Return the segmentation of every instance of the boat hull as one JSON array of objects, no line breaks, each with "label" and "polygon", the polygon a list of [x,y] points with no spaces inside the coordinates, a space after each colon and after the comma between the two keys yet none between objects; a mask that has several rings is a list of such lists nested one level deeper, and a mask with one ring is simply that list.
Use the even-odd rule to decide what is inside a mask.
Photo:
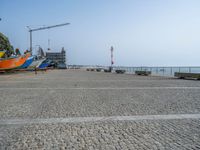
[{"label": "boat hull", "polygon": [[49,64],[47,63],[43,63],[38,67],[41,69],[47,68]]},{"label": "boat hull", "polygon": [[0,60],[0,70],[7,70],[14,69],[19,67],[23,64],[24,64],[26,60],[27,60],[30,55],[30,53],[29,53],[25,54],[26,55],[11,58],[5,59]]},{"label": "boat hull", "polygon": [[41,59],[37,60],[34,60],[28,68],[37,68],[41,65],[44,60],[45,62],[45,59]]},{"label": "boat hull", "polygon": [[2,58],[4,56],[5,52],[6,51],[0,51],[0,58]]},{"label": "boat hull", "polygon": [[34,59],[34,56],[30,56],[25,62],[21,67],[20,65],[20,69],[22,69],[26,68],[30,66]]}]

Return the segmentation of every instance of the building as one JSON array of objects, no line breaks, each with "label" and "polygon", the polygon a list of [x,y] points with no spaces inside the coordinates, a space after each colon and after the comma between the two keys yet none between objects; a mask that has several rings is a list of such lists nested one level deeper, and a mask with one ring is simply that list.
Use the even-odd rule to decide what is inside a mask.
[{"label": "building", "polygon": [[62,63],[66,64],[66,51],[64,50],[64,46],[61,51],[62,52],[46,52],[46,58],[49,60],[51,60],[55,63],[60,64],[64,64]]}]

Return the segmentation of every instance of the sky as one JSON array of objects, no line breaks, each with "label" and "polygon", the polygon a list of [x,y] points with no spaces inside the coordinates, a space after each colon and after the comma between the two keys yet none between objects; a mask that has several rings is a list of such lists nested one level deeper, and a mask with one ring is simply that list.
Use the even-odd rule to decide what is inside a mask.
[{"label": "sky", "polygon": [[8,36],[13,46],[23,51],[29,48],[29,33],[27,27],[35,28],[54,25],[69,22],[71,25],[34,32],[33,33],[33,49],[36,53],[39,44],[46,52],[48,47],[48,40],[50,40],[50,47],[51,51],[60,51],[63,46],[66,50],[68,64],[85,65],[110,65],[110,47],[114,46],[114,65],[119,66],[200,66],[200,0],[0,0],[0,18],[3,18],[0,22],[0,32]]}]

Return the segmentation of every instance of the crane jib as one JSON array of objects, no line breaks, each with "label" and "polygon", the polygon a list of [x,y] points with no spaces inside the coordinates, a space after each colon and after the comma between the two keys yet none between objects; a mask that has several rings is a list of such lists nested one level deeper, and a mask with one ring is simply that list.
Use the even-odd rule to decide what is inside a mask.
[{"label": "crane jib", "polygon": [[28,25],[27,28],[29,29],[30,35],[30,51],[32,55],[32,32],[35,31],[43,30],[52,28],[57,27],[66,26],[64,25],[68,25],[71,23],[62,23],[64,24],[60,24],[51,26],[36,28],[37,29],[31,29]]},{"label": "crane jib", "polygon": [[63,23],[65,24],[54,25],[52,26],[42,27],[34,29],[30,29],[29,32],[31,32],[41,30],[48,29],[52,28],[57,27],[68,25],[71,23]]}]

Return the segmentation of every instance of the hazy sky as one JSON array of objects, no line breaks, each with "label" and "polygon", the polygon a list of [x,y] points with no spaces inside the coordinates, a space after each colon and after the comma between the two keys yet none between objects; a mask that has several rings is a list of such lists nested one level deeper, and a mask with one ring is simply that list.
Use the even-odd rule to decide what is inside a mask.
[{"label": "hazy sky", "polygon": [[0,0],[0,18],[3,18],[0,22],[0,31],[7,35],[14,46],[24,50],[29,48],[29,34],[26,25],[35,28],[45,25],[53,25],[68,22],[72,25],[52,29],[40,31],[33,33],[33,48],[36,49],[36,45],[40,45],[46,50],[48,47],[48,39],[50,39],[50,48],[54,51],[59,51],[64,46],[67,52],[69,64],[110,65],[110,47],[114,45],[114,59],[115,65],[138,66],[179,66],[177,65],[189,66],[193,65],[200,66],[200,0]]}]

